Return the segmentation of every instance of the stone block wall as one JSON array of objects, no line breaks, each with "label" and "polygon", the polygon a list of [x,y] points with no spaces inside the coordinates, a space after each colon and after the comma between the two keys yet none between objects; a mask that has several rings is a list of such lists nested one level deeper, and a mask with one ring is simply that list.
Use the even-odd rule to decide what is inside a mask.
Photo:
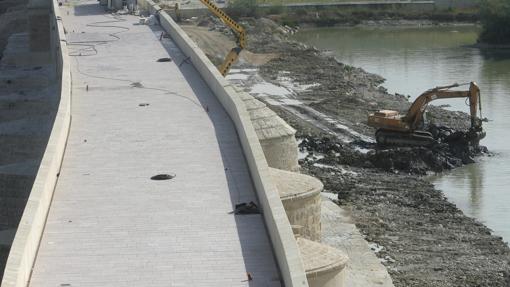
[{"label": "stone block wall", "polygon": [[340,287],[344,286],[345,273],[348,257],[340,251],[327,245],[319,243],[321,236],[321,198],[320,194],[323,189],[322,183],[316,178],[295,172],[299,170],[298,159],[298,146],[294,135],[296,131],[279,117],[264,104],[241,90],[237,89],[249,113],[269,166],[271,176],[276,186],[288,219],[293,227],[307,278],[309,287]]},{"label": "stone block wall", "polygon": [[479,0],[435,0],[435,7],[440,9],[461,8],[471,8],[478,7],[480,2]]},{"label": "stone block wall", "polygon": [[313,177],[294,172],[285,171],[280,169],[270,168],[272,178],[275,183],[277,188],[291,226],[301,226],[299,235],[305,238],[316,241],[320,241],[321,235],[321,200],[320,193],[323,189],[323,185],[320,181]]},{"label": "stone block wall", "polygon": [[235,89],[241,97],[250,115],[251,120],[269,166],[275,168],[284,170],[295,171],[299,171],[297,148],[298,148],[295,136],[296,131],[275,113],[271,110],[263,103],[240,89]]},{"label": "stone block wall", "polygon": [[298,171],[299,167],[297,164],[298,159],[297,157],[297,153],[293,151],[298,149],[297,143],[294,136],[287,135],[277,138],[268,138],[260,141],[262,147],[264,151],[265,156],[269,166],[280,169],[294,171]]},{"label": "stone block wall", "polygon": [[321,235],[321,224],[320,220],[321,216],[321,201],[320,194],[316,194],[309,197],[293,199],[281,199],[288,217],[291,224],[301,226],[300,235],[308,239],[316,241],[320,241]]}]

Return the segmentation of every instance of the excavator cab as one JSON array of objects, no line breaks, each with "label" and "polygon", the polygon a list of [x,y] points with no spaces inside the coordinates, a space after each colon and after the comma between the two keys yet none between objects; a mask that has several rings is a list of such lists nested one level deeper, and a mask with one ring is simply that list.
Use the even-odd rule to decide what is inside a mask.
[{"label": "excavator cab", "polygon": [[454,98],[468,98],[469,102],[471,119],[471,125],[470,129],[466,134],[467,139],[473,146],[477,146],[480,140],[485,137],[485,133],[482,128],[482,121],[477,115],[477,109],[481,114],[480,95],[480,89],[476,83],[471,81],[469,90],[463,91],[451,90],[451,88],[459,87],[459,84],[433,88],[423,93],[414,101],[406,114],[402,116],[399,112],[391,110],[381,110],[369,115],[367,125],[377,128],[375,136],[378,144],[383,145],[418,146],[428,146],[435,143],[436,139],[432,133],[424,129],[425,125],[425,114],[428,104],[432,101],[437,99]]},{"label": "excavator cab", "polygon": [[400,115],[398,111],[390,110],[381,110],[369,115],[368,120],[368,125],[374,127],[385,129],[390,129],[402,131],[408,131],[409,127],[402,119],[402,115]]}]

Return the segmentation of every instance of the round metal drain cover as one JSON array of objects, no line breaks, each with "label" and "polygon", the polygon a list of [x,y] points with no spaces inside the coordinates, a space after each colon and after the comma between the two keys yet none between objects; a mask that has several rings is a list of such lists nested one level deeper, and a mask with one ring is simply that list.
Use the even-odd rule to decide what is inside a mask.
[{"label": "round metal drain cover", "polygon": [[174,174],[157,174],[159,175],[155,175],[151,177],[151,180],[167,180],[175,178],[176,175]]}]

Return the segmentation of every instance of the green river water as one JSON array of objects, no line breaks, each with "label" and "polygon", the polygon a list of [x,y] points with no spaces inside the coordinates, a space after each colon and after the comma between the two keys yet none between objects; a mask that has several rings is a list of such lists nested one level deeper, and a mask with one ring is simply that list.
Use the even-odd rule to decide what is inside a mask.
[{"label": "green river water", "polygon": [[[484,157],[477,163],[431,178],[436,187],[444,191],[447,197],[467,214],[480,220],[509,242],[510,238],[510,50],[482,49],[466,47],[476,42],[479,28],[474,26],[455,26],[453,27],[424,27],[402,28],[393,27],[377,28],[323,28],[303,30],[294,35],[295,39],[314,46],[322,50],[328,50],[340,61],[380,75],[387,79],[384,85],[389,91],[410,95],[412,100],[423,91],[436,86],[476,81],[481,89],[483,110],[482,115],[491,121],[483,125],[488,135],[481,143],[497,154],[493,157]],[[463,99],[438,101],[434,104],[449,104],[451,109],[469,111]]]}]

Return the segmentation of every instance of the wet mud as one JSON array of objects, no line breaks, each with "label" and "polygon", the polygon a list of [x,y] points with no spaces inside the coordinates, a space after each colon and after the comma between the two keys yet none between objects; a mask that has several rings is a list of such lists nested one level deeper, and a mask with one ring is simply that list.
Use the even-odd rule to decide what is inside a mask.
[{"label": "wet mud", "polygon": [[[330,138],[321,138],[309,136],[301,139],[299,146],[302,157],[300,164],[302,171],[321,179],[324,184],[326,192],[336,193],[338,197],[337,203],[350,211],[356,225],[368,241],[375,244],[374,251],[388,269],[395,286],[510,286],[509,248],[500,237],[492,235],[492,231],[476,220],[466,216],[437,189],[423,178],[412,174],[417,165],[411,163],[417,161],[422,168],[418,171],[427,170],[427,157],[436,158],[433,152],[424,148],[402,148],[391,150],[361,152],[354,145],[342,143]],[[428,155],[415,156],[420,153]]]},{"label": "wet mud", "polygon": [[259,66],[242,60],[235,67],[239,69],[258,68],[257,75],[241,83],[245,89],[261,81],[277,86],[284,86],[283,79],[309,88],[293,90],[290,96],[294,104],[274,104],[274,99],[266,95],[256,95],[296,129],[299,142],[301,171],[319,178],[325,184],[325,191],[339,195],[336,203],[351,211],[351,216],[366,239],[375,246],[374,251],[387,268],[396,286],[429,287],[464,286],[510,286],[510,249],[501,237],[494,235],[491,230],[476,220],[466,216],[423,176],[444,171],[475,162],[479,156],[492,156],[484,146],[474,147],[469,144],[466,135],[469,125],[469,117],[466,113],[450,111],[431,105],[426,113],[430,128],[438,142],[430,147],[377,147],[373,139],[375,130],[366,124],[368,114],[381,109],[390,109],[405,113],[411,104],[407,95],[391,94],[384,88],[384,77],[339,62],[326,51],[322,51],[287,39],[294,29],[287,27],[282,27],[267,19],[246,19],[242,22],[248,33],[248,46],[251,53],[277,55]]},{"label": "wet mud", "polygon": [[[439,191],[422,176],[451,169],[475,162],[479,156],[492,156],[484,146],[473,147],[466,138],[469,125],[469,116],[465,113],[448,111],[436,106],[429,106],[427,117],[438,143],[430,147],[407,147],[385,148],[377,147],[374,142],[354,137],[349,141],[342,140],[338,133],[327,132],[308,122],[304,122],[286,106],[271,106],[275,111],[298,130],[302,171],[323,180],[325,191],[338,194],[338,204],[350,210],[358,228],[366,236],[366,240],[378,246],[376,253],[388,270],[396,286],[510,286],[510,249],[501,237],[493,235],[492,231],[476,220],[466,216]],[[348,128],[362,135],[373,137],[375,130],[366,124],[368,114],[380,109],[390,109],[405,113],[411,104],[407,95],[389,94],[384,87],[384,78],[341,63],[326,52],[291,41],[279,40],[282,35],[270,36],[265,33],[251,38],[256,52],[279,53],[278,57],[261,66],[259,72],[264,80],[276,84],[284,70],[285,76],[302,85],[311,85],[310,89],[295,92],[294,96],[307,106],[340,122]],[[250,35],[256,33],[258,22],[251,31]],[[306,108],[293,107],[306,113]]]}]

